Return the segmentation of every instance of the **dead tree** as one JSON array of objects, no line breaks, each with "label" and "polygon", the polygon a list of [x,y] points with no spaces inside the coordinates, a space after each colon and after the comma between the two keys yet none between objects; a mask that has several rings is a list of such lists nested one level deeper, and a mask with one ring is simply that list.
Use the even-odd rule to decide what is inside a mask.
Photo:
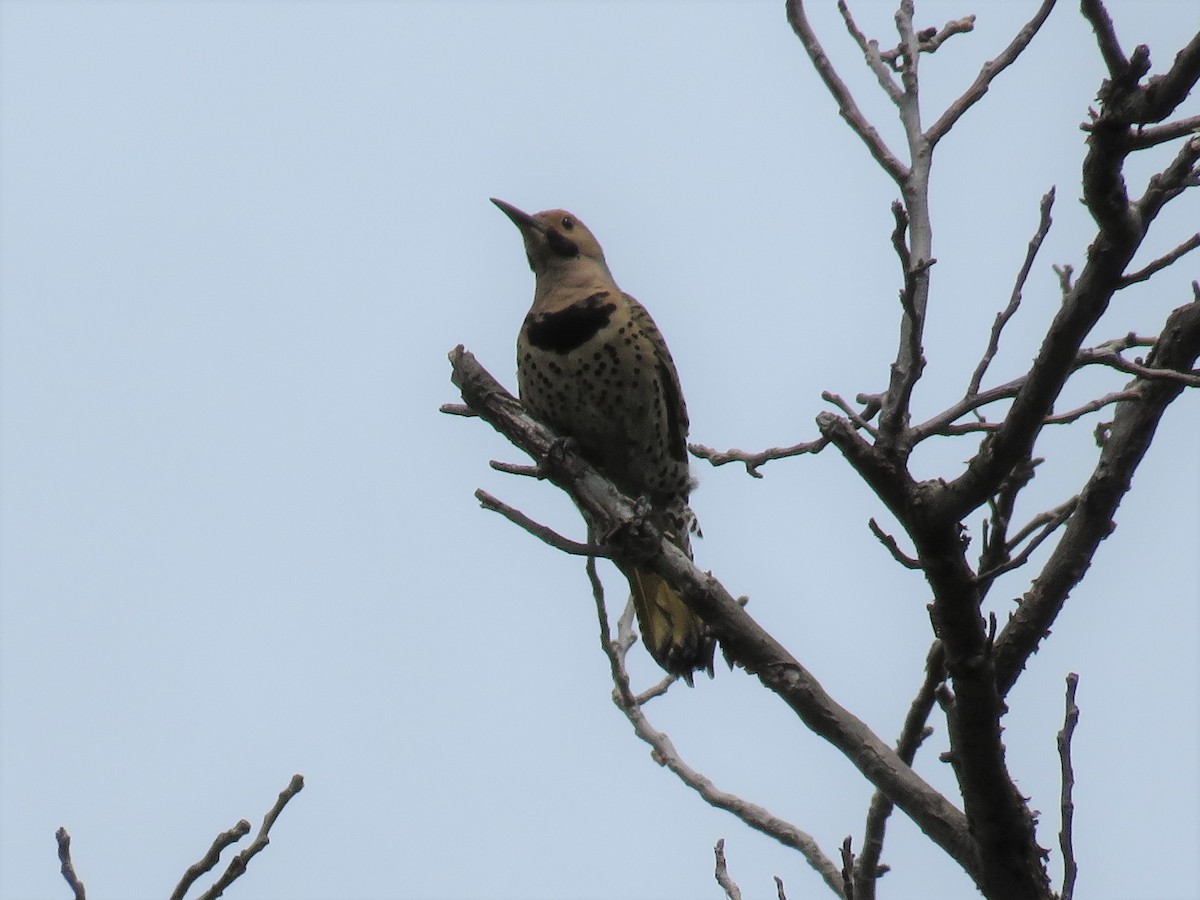
[{"label": "dead tree", "polygon": [[[568,540],[480,490],[479,500],[559,550],[587,557],[617,704],[660,760],[711,803],[803,854],[837,896],[865,900],[875,897],[887,818],[897,806],[993,900],[1055,897],[1032,811],[1009,773],[1001,734],[1007,698],[1096,554],[1167,409],[1188,388],[1200,387],[1200,285],[1149,335],[1127,334],[1088,342],[1120,290],[1149,279],[1200,246],[1200,234],[1185,235],[1174,249],[1133,272],[1131,264],[1161,210],[1200,182],[1200,116],[1178,117],[1176,111],[1200,76],[1200,33],[1188,40],[1165,71],[1152,76],[1147,46],[1125,53],[1101,0],[1081,2],[1108,72],[1083,128],[1088,148],[1082,169],[1082,198],[1096,226],[1082,269],[1058,268],[1062,302],[1027,372],[1002,384],[989,384],[988,371],[1052,222],[1053,188],[1042,199],[1039,223],[1006,305],[995,317],[986,349],[972,371],[964,373],[961,399],[925,421],[913,422],[911,401],[926,363],[923,338],[936,278],[928,189],[934,149],[1034,39],[1055,2],[1046,0],[998,57],[984,64],[973,84],[927,126],[922,124],[918,72],[922,56],[973,28],[974,16],[919,31],[911,0],[903,0],[895,16],[899,42],[888,50],[862,32],[844,1],[837,6],[866,63],[896,108],[907,147],[889,146],[865,116],[811,27],[801,0],[788,0],[788,21],[847,124],[898,187],[892,243],[900,264],[898,347],[883,389],[848,401],[827,392],[824,397],[837,411],[818,414],[812,440],[758,452],[691,447],[694,455],[716,465],[738,462],[755,478],[768,462],[832,449],[841,455],[901,526],[902,538],[871,522],[872,531],[900,565],[923,573],[932,632],[924,679],[893,748],[829,695],[798,659],[760,626],[717,578],[702,571],[639,515],[638,506],[538,422],[461,347],[451,353],[453,377],[465,404],[444,411],[483,418],[535,461],[535,467],[496,467],[546,478],[570,495],[600,539],[586,545]],[[720,791],[681,760],[668,738],[648,722],[642,705],[668,688],[669,681],[637,694],[625,670],[625,655],[635,638],[627,609],[613,636],[593,561],[597,555],[650,566],[670,582],[709,625],[727,659],[754,675],[817,734],[835,746],[875,788],[857,855],[848,837],[835,861],[803,831],[751,803]],[[1070,424],[1097,410],[1110,418],[1095,429],[1098,454],[1092,472],[1070,497],[1022,522],[1014,520],[1017,501],[1038,471],[1037,443],[1047,425]],[[911,767],[935,712],[945,720],[959,797],[945,797]],[[1071,733],[1078,714],[1070,675],[1066,721],[1060,736],[1063,898],[1073,895]],[[1027,565],[1038,547],[1050,552],[1006,622],[984,608],[997,578]],[[937,479],[920,480],[910,472],[910,455],[923,441],[961,441],[966,465]],[[1068,410],[1056,411],[1071,376],[1093,366],[1117,370],[1125,384]],[[1164,144],[1176,149],[1170,163],[1139,185],[1127,185],[1125,163],[1137,153]],[[736,893],[717,845],[717,877],[731,897]],[[983,533],[971,541],[968,520],[983,515]]]}]

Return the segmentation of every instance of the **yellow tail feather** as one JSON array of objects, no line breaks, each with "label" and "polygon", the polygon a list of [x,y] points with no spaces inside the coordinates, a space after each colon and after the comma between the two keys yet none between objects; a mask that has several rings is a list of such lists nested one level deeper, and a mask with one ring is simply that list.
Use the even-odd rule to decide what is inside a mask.
[{"label": "yellow tail feather", "polygon": [[682,677],[691,685],[693,671],[704,670],[712,676],[714,646],[703,622],[684,602],[677,592],[663,579],[655,573],[645,569],[631,568],[626,572],[644,644],[655,660],[668,672]]}]

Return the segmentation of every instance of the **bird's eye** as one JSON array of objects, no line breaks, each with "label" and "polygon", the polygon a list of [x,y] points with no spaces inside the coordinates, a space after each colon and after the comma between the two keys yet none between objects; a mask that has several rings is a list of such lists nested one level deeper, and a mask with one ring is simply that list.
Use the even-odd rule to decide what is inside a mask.
[{"label": "bird's eye", "polygon": [[561,224],[564,230],[568,231],[573,230],[575,223],[571,217],[567,216],[562,219]]}]

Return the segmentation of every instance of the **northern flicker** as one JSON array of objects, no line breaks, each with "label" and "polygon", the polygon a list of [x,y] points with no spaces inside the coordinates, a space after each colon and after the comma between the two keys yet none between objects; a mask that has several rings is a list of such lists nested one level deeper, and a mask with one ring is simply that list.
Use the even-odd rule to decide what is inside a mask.
[{"label": "northern flicker", "polygon": [[[651,520],[690,556],[689,532],[693,517],[686,501],[691,487],[686,442],[689,420],[674,362],[658,329],[644,306],[617,286],[597,239],[573,214],[559,209],[530,215],[503,201],[492,200],[520,230],[536,283],[533,303],[518,334],[517,376],[521,400],[536,417],[563,436],[575,439],[583,455],[630,497],[648,501]],[[712,672],[714,645],[701,619],[686,606],[676,591],[651,570],[621,564],[630,587],[644,643],[662,668],[691,682],[694,670]]]}]

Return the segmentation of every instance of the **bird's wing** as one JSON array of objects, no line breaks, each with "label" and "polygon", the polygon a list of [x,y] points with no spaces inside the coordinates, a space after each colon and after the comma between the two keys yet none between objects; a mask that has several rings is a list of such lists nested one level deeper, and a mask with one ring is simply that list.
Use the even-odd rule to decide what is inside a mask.
[{"label": "bird's wing", "polygon": [[670,455],[682,463],[688,461],[687,440],[689,421],[686,406],[677,370],[667,345],[649,312],[634,298],[628,294],[622,294],[630,305],[632,319],[649,339],[654,349],[656,367],[662,387],[664,405],[667,416],[667,433]]}]

